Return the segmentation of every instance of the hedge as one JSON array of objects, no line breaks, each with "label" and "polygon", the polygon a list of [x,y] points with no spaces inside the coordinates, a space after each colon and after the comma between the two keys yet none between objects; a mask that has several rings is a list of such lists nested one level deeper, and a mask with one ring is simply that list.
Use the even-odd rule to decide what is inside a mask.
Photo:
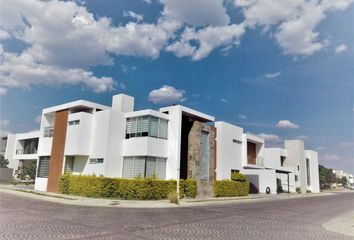
[{"label": "hedge", "polygon": [[[148,200],[153,199],[163,199],[167,198],[168,194],[176,189],[176,180],[162,180],[151,178],[124,179],[120,178],[113,178],[82,175],[63,174],[59,179],[59,192],[66,194],[97,198],[109,198],[132,199]],[[188,180],[181,181],[180,191],[182,192],[181,196],[196,197],[196,182],[193,180],[188,179]]]},{"label": "hedge", "polygon": [[183,180],[185,179],[180,179],[180,198],[186,197],[195,198],[197,195],[197,182],[193,179],[189,179]]},{"label": "hedge", "polygon": [[214,193],[215,197],[228,197],[243,196],[247,196],[249,191],[249,183],[246,176],[242,174],[238,173],[232,173],[231,178],[233,180],[220,180],[215,182],[214,189]]}]

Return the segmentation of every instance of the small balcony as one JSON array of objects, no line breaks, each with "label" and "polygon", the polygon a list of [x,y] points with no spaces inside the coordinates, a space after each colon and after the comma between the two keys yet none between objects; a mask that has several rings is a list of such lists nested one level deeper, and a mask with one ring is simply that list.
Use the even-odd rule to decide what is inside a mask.
[{"label": "small balcony", "polygon": [[31,154],[37,154],[37,150],[36,148],[34,149],[24,149],[20,148],[22,149],[17,149],[16,151],[16,155],[20,155]]},{"label": "small balcony", "polygon": [[28,139],[24,139],[18,140],[17,145],[16,151],[16,155],[24,155],[37,154],[38,144],[38,138],[32,138]]}]

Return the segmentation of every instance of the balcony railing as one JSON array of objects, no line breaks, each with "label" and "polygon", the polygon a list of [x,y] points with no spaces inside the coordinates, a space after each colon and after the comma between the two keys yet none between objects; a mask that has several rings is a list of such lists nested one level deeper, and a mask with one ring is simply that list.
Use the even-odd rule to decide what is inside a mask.
[{"label": "balcony railing", "polygon": [[16,155],[32,154],[36,154],[37,153],[37,149],[17,149],[16,151]]}]

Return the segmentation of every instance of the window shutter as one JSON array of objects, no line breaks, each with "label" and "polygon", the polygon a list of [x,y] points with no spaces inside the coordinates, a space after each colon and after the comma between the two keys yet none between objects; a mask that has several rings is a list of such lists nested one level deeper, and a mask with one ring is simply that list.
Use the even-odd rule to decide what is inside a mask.
[{"label": "window shutter", "polygon": [[209,133],[204,131],[202,131],[201,134],[201,162],[200,166],[201,170],[201,179],[204,180],[208,180],[209,178]]},{"label": "window shutter", "polygon": [[164,158],[157,158],[156,169],[156,175],[158,179],[166,179],[166,159]]},{"label": "window shutter", "polygon": [[156,166],[156,157],[147,157],[146,162],[146,177],[147,177],[151,176],[155,174],[157,177]]},{"label": "window shutter", "polygon": [[124,157],[123,164],[123,170],[122,177],[125,178],[133,178],[134,164],[134,158],[132,157]]},{"label": "window shutter", "polygon": [[158,118],[154,117],[150,117],[150,136],[152,137],[156,137],[157,139],[158,135]]},{"label": "window shutter", "polygon": [[135,156],[134,163],[134,176],[132,177],[144,177],[145,175],[145,157],[137,156],[136,158]]},{"label": "window shutter", "polygon": [[168,127],[168,121],[163,119],[160,119],[159,130],[159,138],[166,139],[167,139]]}]

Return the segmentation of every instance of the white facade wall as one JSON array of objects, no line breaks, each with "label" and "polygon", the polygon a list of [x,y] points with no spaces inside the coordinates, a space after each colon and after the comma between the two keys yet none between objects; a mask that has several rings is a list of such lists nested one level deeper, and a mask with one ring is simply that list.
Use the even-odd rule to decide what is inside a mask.
[{"label": "white facade wall", "polygon": [[14,159],[14,149],[16,145],[15,144],[15,134],[8,134],[7,139],[6,148],[4,158],[8,160],[9,161],[8,168],[12,168],[13,170],[17,170],[19,163],[18,164],[19,160],[18,159]]},{"label": "white facade wall", "polygon": [[305,153],[304,146],[304,142],[300,140],[286,140],[284,145],[287,152],[288,153],[287,160],[284,165],[285,166],[295,166],[295,167],[299,166],[297,186],[301,188],[301,193],[306,193],[307,188],[306,169]]},{"label": "white facade wall", "polygon": [[310,182],[307,187],[307,191],[308,190],[314,193],[318,193],[320,192],[319,181],[318,161],[318,156],[317,152],[310,150],[306,150],[305,153],[306,158],[308,158],[310,163],[310,169],[305,169],[310,172]]},{"label": "white facade wall", "polygon": [[79,155],[84,155],[88,156],[90,152],[91,131],[92,127],[92,121],[94,113],[93,114],[85,112],[77,112],[79,113],[68,114],[68,122],[77,120],[80,121],[78,125],[67,125],[66,139],[65,144],[65,148],[64,155],[70,155],[68,156]]},{"label": "white facade wall", "polygon": [[216,149],[217,147],[216,155],[217,153],[216,176],[217,180],[230,179],[231,175],[231,170],[238,170],[243,169],[242,158],[242,149],[243,151],[242,144],[242,139],[243,129],[239,127],[229,124],[225,122],[216,122],[215,127],[217,128]]},{"label": "white facade wall", "polygon": [[180,174],[180,155],[181,139],[182,117],[182,111],[180,106],[174,106],[160,111],[165,112],[163,111],[168,111],[169,118],[168,131],[168,158],[166,164],[166,179],[178,179]]},{"label": "white facade wall", "polygon": [[249,181],[259,188],[259,193],[266,193],[267,186],[268,187],[270,188],[270,193],[272,194],[276,194],[277,192],[276,179],[276,174],[275,170],[271,169],[244,169],[240,171],[240,172],[248,176]]}]

